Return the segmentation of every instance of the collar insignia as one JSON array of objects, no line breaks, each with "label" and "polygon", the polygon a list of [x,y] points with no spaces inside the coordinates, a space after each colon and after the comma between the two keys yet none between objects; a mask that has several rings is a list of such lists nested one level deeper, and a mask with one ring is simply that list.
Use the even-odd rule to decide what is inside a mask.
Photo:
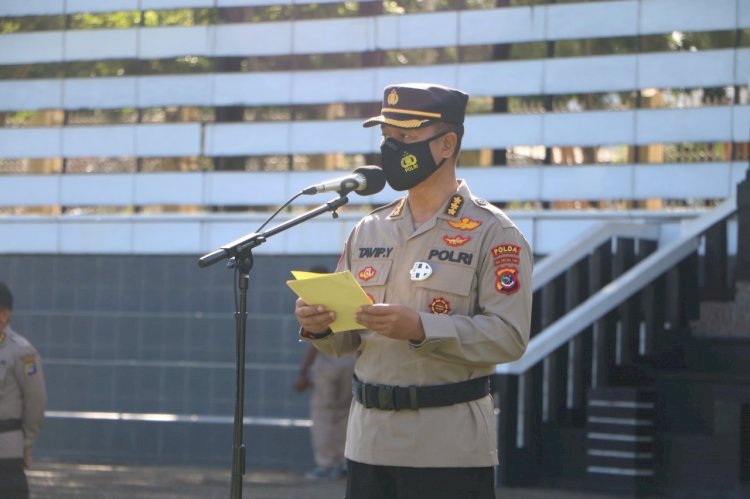
[{"label": "collar insignia", "polygon": [[400,216],[403,210],[406,201],[405,197],[400,200],[398,204],[394,209],[389,216],[392,217],[396,217]]},{"label": "collar insignia", "polygon": [[456,194],[452,198],[445,212],[448,215],[454,217],[458,214],[458,212],[464,201],[463,196]]}]

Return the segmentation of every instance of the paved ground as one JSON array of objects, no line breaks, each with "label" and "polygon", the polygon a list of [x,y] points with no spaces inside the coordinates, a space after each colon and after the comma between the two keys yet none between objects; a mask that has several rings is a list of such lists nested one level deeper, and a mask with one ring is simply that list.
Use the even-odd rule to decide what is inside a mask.
[{"label": "paved ground", "polygon": [[[36,462],[29,474],[32,499],[99,499],[192,499],[229,498],[230,470],[185,467],[92,465],[62,463]],[[300,473],[250,471],[245,478],[243,490],[243,499],[343,499],[345,482],[341,480],[307,480]],[[574,494],[562,491],[548,490],[507,489],[498,491],[498,499],[612,499],[612,497],[590,494]]]}]

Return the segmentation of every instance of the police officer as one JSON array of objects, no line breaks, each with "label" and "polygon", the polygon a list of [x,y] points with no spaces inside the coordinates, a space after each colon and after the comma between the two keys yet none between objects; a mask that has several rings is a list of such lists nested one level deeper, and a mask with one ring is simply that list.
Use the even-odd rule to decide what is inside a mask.
[{"label": "police officer", "polygon": [[493,403],[489,390],[489,378],[497,364],[516,360],[524,353],[530,335],[532,252],[523,235],[501,210],[472,195],[466,182],[456,179],[456,169],[468,96],[462,91],[434,84],[404,84],[385,87],[381,114],[365,121],[364,126],[382,126],[382,165],[388,184],[396,191],[408,191],[406,196],[363,217],[349,236],[337,269],[349,269],[373,301],[355,316],[361,330],[332,334],[328,326],[336,315],[319,305],[297,301],[295,314],[301,326],[300,335],[325,353],[340,355],[362,352],[356,362],[346,446],[348,499],[434,499],[495,498],[493,465],[498,464]]},{"label": "police officer", "polygon": [[40,357],[32,345],[23,337],[11,329],[9,325],[13,308],[13,296],[6,284],[0,282],[0,497],[7,499],[25,498],[29,497],[28,486],[24,469],[30,467],[32,446],[41,429],[47,398]]}]

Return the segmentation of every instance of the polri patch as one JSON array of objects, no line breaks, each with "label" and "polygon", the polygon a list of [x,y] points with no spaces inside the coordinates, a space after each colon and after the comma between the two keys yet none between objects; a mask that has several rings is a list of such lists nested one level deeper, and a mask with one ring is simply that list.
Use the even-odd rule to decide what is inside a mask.
[{"label": "polri patch", "polygon": [[24,373],[28,376],[33,375],[37,372],[36,359],[35,355],[31,354],[23,357],[22,356],[23,368]]},{"label": "polri patch", "polygon": [[504,294],[509,295],[517,292],[520,288],[520,284],[518,280],[518,269],[514,267],[502,267],[495,270],[497,276],[496,285],[496,290]]}]

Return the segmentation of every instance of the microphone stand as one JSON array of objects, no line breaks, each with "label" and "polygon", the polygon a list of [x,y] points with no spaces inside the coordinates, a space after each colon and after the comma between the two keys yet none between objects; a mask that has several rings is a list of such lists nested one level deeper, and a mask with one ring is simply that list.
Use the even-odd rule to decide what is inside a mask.
[{"label": "microphone stand", "polygon": [[268,230],[260,233],[253,232],[222,246],[218,249],[199,258],[198,264],[202,269],[225,259],[230,259],[228,267],[236,267],[239,274],[238,284],[239,294],[239,310],[235,313],[236,331],[236,380],[234,426],[231,483],[231,499],[242,499],[243,477],[245,473],[245,447],[243,442],[244,404],[245,356],[247,313],[247,293],[249,282],[249,275],[253,265],[252,249],[266,242],[268,238],[331,210],[334,218],[339,217],[336,210],[348,202],[347,191],[342,190],[338,198]]}]

